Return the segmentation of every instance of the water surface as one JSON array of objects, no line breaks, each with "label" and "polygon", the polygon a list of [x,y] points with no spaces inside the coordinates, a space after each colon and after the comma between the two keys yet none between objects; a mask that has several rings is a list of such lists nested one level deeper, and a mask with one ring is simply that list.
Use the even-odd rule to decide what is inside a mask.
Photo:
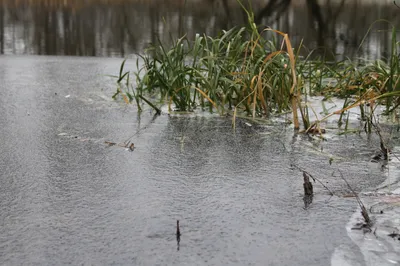
[{"label": "water surface", "polygon": [[[349,191],[334,170],[344,169],[348,182],[357,190],[373,188],[385,178],[379,167],[367,162],[378,143],[360,135],[350,135],[343,137],[329,133],[325,142],[302,135],[295,135],[292,128],[281,124],[257,126],[238,121],[236,131],[232,131],[230,118],[161,115],[156,117],[149,109],[139,117],[134,107],[109,99],[115,89],[114,83],[103,74],[114,73],[121,60],[78,57],[1,56],[0,61],[0,139],[2,146],[0,157],[0,265],[62,265],[67,264],[122,265],[328,265],[337,246],[344,245],[352,252],[345,257],[363,263],[363,255],[348,235],[345,227],[357,206],[354,199],[341,197]],[[300,166],[321,179],[337,196],[332,197],[316,182],[314,200],[308,209],[304,209],[301,171],[291,168],[291,163]],[[122,147],[105,145],[105,140],[120,143],[128,140],[134,142],[136,147],[133,153]],[[176,219],[181,221],[181,242],[178,251],[175,233]],[[334,164],[329,165],[330,156],[335,156]]]}]

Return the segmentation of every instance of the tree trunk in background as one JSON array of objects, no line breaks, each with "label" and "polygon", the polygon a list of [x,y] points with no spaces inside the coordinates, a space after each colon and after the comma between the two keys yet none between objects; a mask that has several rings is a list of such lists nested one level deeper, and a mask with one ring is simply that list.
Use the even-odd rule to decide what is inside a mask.
[{"label": "tree trunk in background", "polygon": [[319,46],[324,46],[324,36],[325,24],[322,15],[321,9],[317,2],[317,0],[307,0],[307,5],[310,11],[311,16],[310,19],[310,23],[312,23],[312,27],[314,27],[314,19],[315,19],[318,25],[317,32],[318,37],[317,42]]},{"label": "tree trunk in background", "polygon": [[[324,39],[325,23],[323,18],[321,9],[317,1],[318,0],[305,0],[310,13],[309,19],[311,28],[315,28],[314,21],[318,22],[317,23],[317,28],[315,29],[317,33],[317,42],[319,46],[324,46]],[[267,5],[258,12],[255,16],[255,23],[260,25],[262,18],[272,16],[272,14],[276,13],[276,18],[273,19],[278,19],[288,8],[292,0],[270,0]]]},{"label": "tree trunk in background", "polygon": [[255,15],[255,23],[259,25],[263,17],[269,17],[275,12],[277,12],[277,18],[279,17],[282,12],[283,12],[288,8],[291,1],[292,0],[283,0],[279,2],[276,0],[270,0],[268,3],[261,11],[256,14]]},{"label": "tree trunk in background", "polygon": [[4,54],[4,11],[3,7],[0,7],[0,54]]}]

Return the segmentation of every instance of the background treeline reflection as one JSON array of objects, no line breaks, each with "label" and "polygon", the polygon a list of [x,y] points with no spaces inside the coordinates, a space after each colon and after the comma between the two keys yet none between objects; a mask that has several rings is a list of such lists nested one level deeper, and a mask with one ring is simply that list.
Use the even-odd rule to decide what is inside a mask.
[{"label": "background treeline reflection", "polygon": [[[94,0],[79,1],[63,0],[2,0],[0,4],[0,53],[5,54],[27,54],[101,56],[127,56],[132,53],[141,52],[150,44],[158,41],[169,41],[171,35],[177,37],[186,33],[190,39],[197,33],[215,36],[222,29],[228,29],[236,25],[244,25],[247,19],[239,4],[234,0],[168,0],[164,1]],[[253,0],[252,5],[257,23],[289,33],[295,47],[302,41],[309,50],[319,47],[324,47],[336,54],[354,58],[359,56],[371,58],[385,57],[390,49],[391,26],[386,22],[376,22],[380,19],[388,20],[395,26],[399,26],[400,10],[389,0],[372,1],[368,0]],[[369,28],[375,22],[373,29],[359,51],[358,48]]]}]

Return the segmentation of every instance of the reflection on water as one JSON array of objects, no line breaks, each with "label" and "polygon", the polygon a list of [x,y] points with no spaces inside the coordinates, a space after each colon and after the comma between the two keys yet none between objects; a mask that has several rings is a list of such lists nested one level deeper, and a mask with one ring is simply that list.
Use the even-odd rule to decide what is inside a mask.
[{"label": "reflection on water", "polygon": [[[170,39],[170,35],[179,36],[187,33],[191,38],[197,33],[206,33],[214,36],[222,29],[226,29],[236,25],[243,25],[247,19],[245,14],[235,0],[183,0],[151,1],[128,0],[110,1],[105,0],[71,1],[44,0],[30,1],[0,0],[0,53],[5,54],[38,54],[61,55],[110,56],[127,56],[132,53],[144,51],[148,44],[160,39],[165,41]],[[386,19],[399,27],[399,9],[389,0],[374,1],[370,0],[320,0],[253,0],[253,6],[258,24],[269,26],[289,33],[293,42],[298,45],[304,37],[304,44],[309,50],[322,46],[327,47],[336,54],[343,54],[350,57],[363,56],[374,58],[387,55],[390,45],[391,30],[389,24],[381,22],[376,24],[360,51],[357,54],[357,49],[371,24],[380,19]]]}]

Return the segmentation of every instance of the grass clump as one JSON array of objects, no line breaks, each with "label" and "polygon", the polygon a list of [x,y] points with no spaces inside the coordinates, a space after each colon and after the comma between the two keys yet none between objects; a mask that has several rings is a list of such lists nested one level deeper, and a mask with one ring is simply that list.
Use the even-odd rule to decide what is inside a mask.
[{"label": "grass clump", "polygon": [[361,120],[366,121],[366,131],[370,133],[372,129],[372,122],[376,109],[379,104],[385,107],[384,115],[394,114],[400,104],[400,58],[398,52],[399,42],[396,41],[396,30],[393,26],[392,31],[392,49],[389,58],[372,61],[362,60],[355,62],[348,60],[341,62],[336,62],[332,65],[324,62],[321,68],[325,71],[324,80],[331,80],[330,84],[326,84],[313,92],[323,94],[326,98],[333,97],[345,98],[343,107],[341,109],[329,114],[317,122],[324,120],[333,115],[340,115],[339,122],[339,126],[343,123],[344,115],[346,112],[354,108],[359,108]]},{"label": "grass clump", "polygon": [[[174,41],[170,47],[160,42],[147,50],[137,61],[137,70],[134,74],[136,87],[130,83],[130,72],[124,72],[124,60],[117,78],[118,88],[113,98],[120,94],[127,103],[136,102],[140,112],[143,101],[160,113],[160,106],[167,104],[169,110],[189,112],[199,108],[224,115],[231,114],[234,122],[237,115],[245,115],[251,117],[267,117],[272,114],[289,111],[293,112],[293,121],[295,129],[299,129],[301,120],[305,129],[309,130],[318,126],[320,122],[335,114],[340,114],[339,124],[343,122],[345,112],[356,107],[360,108],[363,119],[371,119],[377,102],[386,105],[387,114],[394,111],[400,104],[400,65],[397,51],[396,32],[394,27],[392,33],[392,49],[391,56],[387,62],[380,60],[373,62],[362,61],[355,63],[349,60],[341,62],[326,62],[322,60],[310,60],[311,56],[300,60],[298,55],[300,48],[294,50],[287,34],[269,28],[259,31],[254,23],[254,14],[246,10],[249,24],[245,27],[237,27],[223,32],[216,37],[197,35],[193,41],[184,36]],[[346,98],[343,107],[312,123],[309,118],[309,108],[306,97],[322,93],[326,98],[333,97]],[[369,117],[364,118],[366,105],[370,108]]]},{"label": "grass clump", "polygon": [[[124,100],[131,102],[140,99],[145,95],[153,99],[152,105],[157,106],[167,103],[170,110],[185,111],[192,111],[197,108],[217,112],[222,115],[229,113],[235,114],[242,113],[252,117],[261,116],[268,116],[272,113],[294,110],[297,119],[297,108],[300,97],[300,91],[297,86],[297,81],[294,52],[287,34],[271,29],[265,29],[260,33],[253,22],[252,13],[248,13],[249,19],[249,26],[224,31],[215,38],[198,34],[192,42],[185,36],[175,41],[169,49],[162,42],[148,49],[144,55],[140,55],[140,60],[144,63],[135,74],[137,87],[134,89],[129,82],[129,73],[123,73],[122,66],[118,80],[119,87],[114,97],[121,94]],[[263,37],[272,34],[282,37],[281,47],[277,48],[275,42]],[[136,101],[138,105],[140,110],[140,102]]]}]

